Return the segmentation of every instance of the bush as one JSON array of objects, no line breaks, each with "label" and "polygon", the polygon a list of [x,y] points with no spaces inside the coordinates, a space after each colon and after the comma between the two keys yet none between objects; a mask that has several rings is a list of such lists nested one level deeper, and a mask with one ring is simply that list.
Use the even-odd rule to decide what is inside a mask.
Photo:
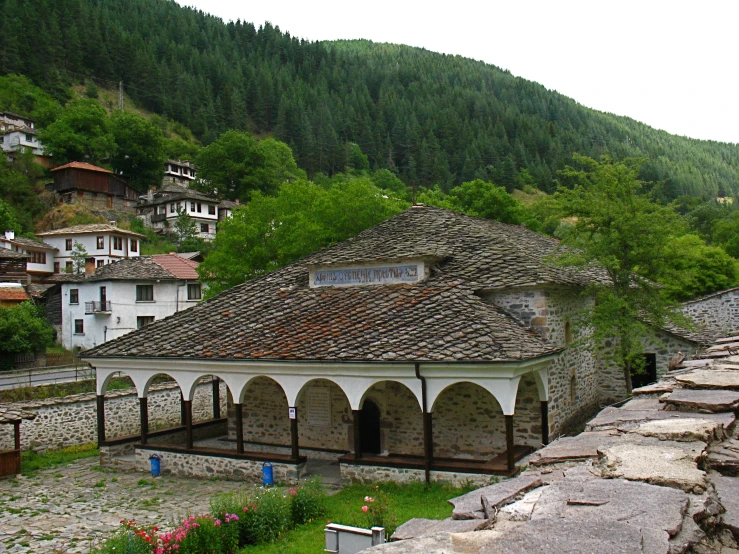
[{"label": "bush", "polygon": [[313,478],[298,488],[296,489],[290,489],[292,499],[291,510],[291,515],[294,525],[299,525],[311,522],[326,515],[327,509],[325,488],[319,478]]}]

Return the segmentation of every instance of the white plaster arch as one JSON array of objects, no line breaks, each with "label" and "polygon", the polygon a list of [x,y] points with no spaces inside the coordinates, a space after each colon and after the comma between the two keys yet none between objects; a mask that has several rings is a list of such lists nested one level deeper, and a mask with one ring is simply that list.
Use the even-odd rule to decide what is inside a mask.
[{"label": "white plaster arch", "polygon": [[543,367],[533,372],[540,401],[548,401],[549,397],[549,374],[548,367]]},{"label": "white plaster arch", "polygon": [[314,381],[328,381],[334,384],[341,390],[348,402],[349,402],[349,398],[345,390],[332,377],[328,376],[315,376],[305,381],[301,387],[294,396],[294,400],[295,404],[290,404],[291,408],[297,406],[298,399],[300,395],[309,384]]},{"label": "white plaster arch", "polygon": [[96,369],[96,395],[103,395],[110,381],[117,373],[122,373],[132,379],[138,398],[143,398],[147,396],[146,389],[148,380],[151,376],[149,372],[132,369],[122,371],[115,368],[106,369]]},{"label": "white plaster arch", "polygon": [[[369,393],[376,384],[387,382],[394,382],[403,385],[416,399],[418,403],[418,409],[422,412],[423,407],[422,400],[422,396],[419,397],[419,395],[401,379],[386,378],[377,380],[371,385],[365,389],[360,398],[358,406],[359,407],[355,409],[362,409],[364,402],[367,398]],[[420,382],[416,379],[414,384]]]},{"label": "white plaster arch", "polygon": [[143,386],[139,389],[138,385],[136,390],[139,390],[139,397],[141,398],[148,397],[148,393],[154,378],[158,375],[163,374],[168,376],[175,380],[180,389],[182,395],[184,399],[188,399],[191,390],[194,384],[200,377],[194,377],[185,373],[168,372],[162,371],[157,373],[147,372]]},{"label": "white plaster arch", "polygon": [[238,394],[234,396],[234,402],[238,398],[238,404],[244,404],[246,390],[251,382],[256,379],[262,377],[266,378],[276,383],[280,387],[288,402],[288,406],[294,406],[294,404],[290,404],[290,398],[287,393],[285,386],[282,381],[283,376],[263,374],[248,374],[242,376],[246,378],[241,380],[245,381],[238,390]]},{"label": "white plaster arch", "polygon": [[491,394],[499,404],[504,415],[514,415],[517,392],[521,376],[517,376],[504,378],[482,378],[478,377],[474,379],[444,378],[427,378],[427,399],[429,407],[429,411],[432,413],[438,398],[444,390],[458,383],[470,383],[479,386]]}]

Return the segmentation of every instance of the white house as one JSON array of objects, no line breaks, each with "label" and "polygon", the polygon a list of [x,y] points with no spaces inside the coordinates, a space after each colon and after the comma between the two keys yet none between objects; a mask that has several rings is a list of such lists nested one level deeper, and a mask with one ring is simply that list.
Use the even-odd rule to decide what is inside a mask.
[{"label": "white house", "polygon": [[197,263],[173,254],[144,256],[117,261],[94,270],[90,266],[88,274],[71,276],[62,285],[61,297],[62,309],[61,341],[65,348],[87,349],[121,336],[194,305],[203,297],[196,269]]},{"label": "white house", "polygon": [[33,277],[44,277],[54,274],[56,248],[49,244],[22,237],[16,237],[14,231],[5,231],[4,236],[0,238],[0,247],[29,255],[26,263],[27,273]]},{"label": "white house", "polygon": [[8,131],[24,127],[28,127],[34,130],[35,126],[34,121],[21,115],[11,112],[6,111],[4,112],[0,112],[0,132]]},{"label": "white house", "polygon": [[75,244],[80,244],[84,249],[88,258],[94,258],[96,267],[100,267],[122,259],[139,257],[140,253],[140,241],[145,235],[118,228],[114,223],[109,224],[92,224],[78,225],[36,234],[49,246],[56,249],[55,258],[53,264],[53,273],[72,272],[74,265],[74,252]]},{"label": "white house", "polygon": [[36,130],[30,127],[25,126],[20,128],[15,128],[0,135],[0,146],[4,152],[8,154],[15,153],[25,148],[29,149],[37,156],[44,156],[43,144],[38,139]]},{"label": "white house", "polygon": [[147,227],[163,231],[168,230],[173,231],[175,223],[180,213],[185,213],[193,219],[196,225],[197,236],[206,240],[211,240],[215,237],[217,224],[219,220],[219,200],[183,186],[172,184],[165,184],[158,190],[152,190],[137,204],[137,214]]},{"label": "white house", "polygon": [[196,168],[191,162],[169,159],[165,164],[165,169],[164,173],[163,184],[175,184],[187,187],[190,183],[196,179]]}]

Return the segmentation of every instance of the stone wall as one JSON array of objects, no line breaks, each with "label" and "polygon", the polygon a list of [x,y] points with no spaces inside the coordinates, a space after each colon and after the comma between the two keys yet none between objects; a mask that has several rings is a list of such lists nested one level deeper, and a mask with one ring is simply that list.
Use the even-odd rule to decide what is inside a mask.
[{"label": "stone wall", "polygon": [[[425,473],[423,469],[415,469],[384,467],[341,463],[340,468],[342,480],[342,484],[359,483],[369,483],[391,481],[398,483],[411,483],[416,482],[421,483],[425,482]],[[481,487],[498,482],[500,478],[496,476],[481,474],[438,471],[430,471],[430,479],[434,482],[443,482],[458,486],[468,486]]]},{"label": "stone wall", "polygon": [[[236,458],[211,456],[206,455],[175,452],[150,448],[145,449],[137,448],[135,454],[135,464],[136,470],[148,473],[150,469],[149,457],[154,454],[160,457],[161,470],[162,474],[194,478],[216,478],[261,483],[263,462]],[[300,476],[304,474],[304,464],[291,464],[270,462],[273,468],[273,475],[275,483],[295,484]]]},{"label": "stone wall", "polygon": [[[21,445],[23,450],[40,447],[54,449],[97,442],[97,418],[96,397],[94,392],[58,398],[6,404],[8,408],[19,408],[31,411],[38,415],[34,421],[23,421],[21,428]],[[139,402],[135,389],[126,389],[106,392],[106,438],[110,439],[140,433],[140,417]],[[148,395],[149,421],[151,430],[177,425],[181,422],[180,391],[176,384],[167,383],[152,386]],[[197,388],[193,403],[193,421],[200,421],[212,418],[212,385],[208,383]],[[13,441],[12,426],[3,424],[0,428],[0,449],[12,448]],[[226,407],[226,385],[221,383],[221,408],[224,415]]]},{"label": "stone wall", "polygon": [[739,333],[739,287],[714,294],[683,304],[681,308],[682,312],[704,328],[705,332],[713,338],[719,338],[733,335]]}]

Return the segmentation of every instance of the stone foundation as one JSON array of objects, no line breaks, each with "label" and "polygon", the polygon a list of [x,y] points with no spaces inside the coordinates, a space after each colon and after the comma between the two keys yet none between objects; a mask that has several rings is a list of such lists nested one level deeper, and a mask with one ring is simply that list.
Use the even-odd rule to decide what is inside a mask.
[{"label": "stone foundation", "polygon": [[[389,481],[401,483],[425,482],[425,473],[423,469],[398,468],[340,463],[342,484],[359,483],[371,483]],[[489,485],[501,481],[501,477],[483,474],[465,473],[438,471],[430,471],[430,481],[447,483],[457,486],[469,485],[479,487]]]},{"label": "stone foundation", "polygon": [[[262,483],[262,468],[264,462],[225,457],[220,457],[198,454],[174,452],[152,449],[144,449],[138,448],[135,453],[135,466],[137,471],[150,472],[149,456],[156,454],[161,458],[161,474],[195,478],[214,478]],[[304,473],[304,464],[290,464],[271,462],[275,483],[295,484]]]}]

